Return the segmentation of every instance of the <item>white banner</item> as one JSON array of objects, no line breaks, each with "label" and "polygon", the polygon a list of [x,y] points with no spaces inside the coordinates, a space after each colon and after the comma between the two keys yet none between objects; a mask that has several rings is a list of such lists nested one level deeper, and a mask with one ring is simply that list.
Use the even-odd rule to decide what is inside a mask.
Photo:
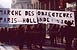
[{"label": "white banner", "polygon": [[36,11],[37,10],[31,9],[0,9],[0,24],[37,24]]},{"label": "white banner", "polygon": [[40,23],[44,23],[48,24],[49,23],[53,24],[66,25],[65,22],[65,21],[69,21],[73,22],[72,26],[75,26],[75,22],[74,13],[73,12],[61,11],[55,11],[43,10],[38,10],[37,14],[38,16],[38,22]]},{"label": "white banner", "polygon": [[74,12],[61,11],[57,11],[43,10],[29,9],[7,9],[3,8],[5,9],[1,8],[0,11],[0,24],[35,24],[42,23],[49,24],[53,24],[66,25],[65,22],[65,21],[69,21],[73,22],[72,26],[75,26],[75,23]]}]

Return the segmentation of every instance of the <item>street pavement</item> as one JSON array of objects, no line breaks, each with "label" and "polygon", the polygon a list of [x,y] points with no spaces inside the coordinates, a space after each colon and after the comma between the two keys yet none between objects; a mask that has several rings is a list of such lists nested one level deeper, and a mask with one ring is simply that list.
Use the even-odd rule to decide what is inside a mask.
[{"label": "street pavement", "polygon": [[[47,40],[46,41],[42,48],[44,48],[42,50],[65,50],[65,44],[58,43],[56,46],[50,46],[50,42],[51,41]],[[1,47],[0,45],[0,50],[19,50],[19,47],[15,45],[9,44],[5,44],[1,45],[0,43]],[[39,48],[34,48],[36,47],[32,46],[33,50],[41,50]],[[27,49],[26,45],[24,45],[23,50],[30,50],[28,49]]]},{"label": "street pavement", "polygon": [[[55,47],[47,46],[43,46],[43,49],[41,50],[65,50],[65,48],[63,47]],[[42,49],[36,48],[32,48],[35,50],[40,50]],[[26,47],[22,50],[28,50]]]},{"label": "street pavement", "polygon": [[[42,48],[44,48],[42,50],[65,50],[65,45],[60,43],[59,43],[55,46],[50,46],[50,41],[49,41],[45,42],[45,43]],[[1,47],[0,45],[0,50],[19,50],[19,47],[15,45],[12,45],[8,44],[10,45],[6,44],[2,45],[0,43]],[[39,48],[34,48],[36,47],[32,46],[33,50],[41,50]],[[23,50],[30,50],[28,49],[27,49],[26,45],[24,45]],[[39,46],[38,45],[38,47],[39,47]]]},{"label": "street pavement", "polygon": [[[19,47],[17,46],[5,45],[1,46],[0,45],[0,50],[19,50]],[[47,46],[43,46],[43,49],[41,50],[65,50],[64,47],[58,46],[60,47],[55,47]],[[24,46],[23,50],[30,50],[26,48],[28,47]],[[41,49],[32,47],[33,49],[34,50],[39,50]]]}]

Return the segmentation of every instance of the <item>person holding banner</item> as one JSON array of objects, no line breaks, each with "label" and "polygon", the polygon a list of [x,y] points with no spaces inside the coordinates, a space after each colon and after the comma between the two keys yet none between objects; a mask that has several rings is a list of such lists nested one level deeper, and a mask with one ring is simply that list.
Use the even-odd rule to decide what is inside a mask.
[{"label": "person holding banner", "polygon": [[66,48],[64,49],[68,50],[72,50],[72,46],[70,45],[72,45],[72,41],[74,37],[74,34],[75,28],[71,26],[73,23],[69,21],[64,22],[68,25],[65,27],[65,36],[66,44]]}]

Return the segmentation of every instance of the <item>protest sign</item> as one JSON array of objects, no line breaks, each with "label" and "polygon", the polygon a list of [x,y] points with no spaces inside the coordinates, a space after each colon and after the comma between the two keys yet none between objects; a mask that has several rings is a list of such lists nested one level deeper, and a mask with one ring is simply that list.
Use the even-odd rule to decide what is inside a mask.
[{"label": "protest sign", "polygon": [[44,24],[48,23],[46,24],[50,23],[48,24],[53,24],[66,25],[65,22],[66,21],[71,21],[73,23],[72,26],[75,26],[75,22],[74,13],[73,12],[63,11],[55,11],[43,10],[38,10],[37,12],[38,18],[38,22],[41,23],[46,23]]},{"label": "protest sign", "polygon": [[36,11],[37,10],[31,9],[0,9],[0,24],[37,24]]}]

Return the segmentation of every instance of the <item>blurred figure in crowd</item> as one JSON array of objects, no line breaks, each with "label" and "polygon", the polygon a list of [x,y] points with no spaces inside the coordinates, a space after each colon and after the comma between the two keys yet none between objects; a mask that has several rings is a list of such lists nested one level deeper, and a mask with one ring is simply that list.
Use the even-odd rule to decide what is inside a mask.
[{"label": "blurred figure in crowd", "polygon": [[73,23],[69,21],[64,23],[68,24],[67,25],[65,28],[65,34],[66,46],[66,50],[72,50],[72,46],[70,45],[72,45],[72,41],[74,37],[74,31],[75,31],[74,27],[71,26]]},{"label": "blurred figure in crowd", "polygon": [[38,44],[41,50],[42,49],[42,45],[43,45],[45,39],[46,29],[46,25],[42,24],[36,24],[34,25],[27,25],[27,34],[26,32],[27,37],[26,35],[27,40],[26,40],[27,42],[27,46],[29,50],[32,50],[33,49],[31,45],[33,44],[33,46],[37,47]]},{"label": "blurred figure in crowd", "polygon": [[19,49],[22,50],[23,49],[24,41],[25,41],[24,38],[24,27],[21,26],[23,25],[19,25],[18,30],[17,34],[18,32],[18,41]]},{"label": "blurred figure in crowd", "polygon": [[74,38],[74,49],[77,50],[77,27],[75,27],[75,31]]},{"label": "blurred figure in crowd", "polygon": [[65,26],[61,26],[60,32],[61,36],[60,34],[61,40],[62,45],[64,42],[63,42],[65,30],[65,28],[64,30]]},{"label": "blurred figure in crowd", "polygon": [[0,29],[0,42],[1,40],[1,27]]},{"label": "blurred figure in crowd", "polygon": [[37,27],[38,34],[36,35],[38,36],[37,39],[38,39],[37,41],[39,44],[41,50],[42,48],[42,47],[45,41],[46,33],[46,24],[38,24]]},{"label": "blurred figure in crowd", "polygon": [[37,25],[36,23],[35,25],[33,25],[31,29],[32,29],[32,43],[36,48],[37,46],[39,41],[39,37]]},{"label": "blurred figure in crowd", "polygon": [[55,43],[56,45],[60,40],[60,25],[56,24],[55,28],[56,26],[55,31],[56,31],[55,34],[56,34]]},{"label": "blurred figure in crowd", "polygon": [[2,44],[4,42],[3,38],[4,40],[4,28],[1,28],[1,35],[0,33],[1,39]]},{"label": "blurred figure in crowd", "polygon": [[1,27],[0,29],[0,43],[1,41]]},{"label": "blurred figure in crowd", "polygon": [[50,24],[50,26],[48,30],[49,30],[50,39],[51,43],[51,46],[54,46],[56,43],[57,32],[58,28],[56,26],[58,25],[54,24]]},{"label": "blurred figure in crowd", "polygon": [[8,37],[7,33],[8,35],[7,28],[6,26],[4,29],[4,37],[3,35],[4,39],[3,38],[4,42],[8,43],[6,42],[8,42],[7,38],[8,39],[7,35]]},{"label": "blurred figure in crowd", "polygon": [[26,31],[26,36],[27,48],[30,50],[32,50],[31,43],[32,45],[32,31],[31,26],[33,25],[27,25],[27,30],[26,28],[27,33]]},{"label": "blurred figure in crowd", "polygon": [[12,39],[11,32],[11,28],[8,28],[8,36],[9,44],[11,41],[11,37]]}]

